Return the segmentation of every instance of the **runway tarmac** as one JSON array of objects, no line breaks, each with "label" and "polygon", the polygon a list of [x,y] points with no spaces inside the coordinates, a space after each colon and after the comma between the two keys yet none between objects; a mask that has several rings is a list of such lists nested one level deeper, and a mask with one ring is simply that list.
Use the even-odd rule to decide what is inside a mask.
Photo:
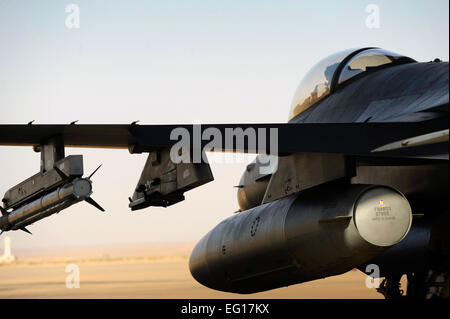
[{"label": "runway tarmac", "polygon": [[175,257],[167,257],[160,259],[139,258],[121,260],[85,261],[77,263],[80,271],[80,288],[66,288],[66,277],[71,274],[66,273],[66,262],[31,262],[20,264],[0,266],[0,298],[183,298],[303,298],[353,298],[382,298],[381,294],[377,293],[375,289],[370,289],[365,286],[366,275],[355,270],[342,275],[291,286],[262,293],[247,295],[232,294],[215,291],[202,286],[192,278],[189,271],[187,258]]}]

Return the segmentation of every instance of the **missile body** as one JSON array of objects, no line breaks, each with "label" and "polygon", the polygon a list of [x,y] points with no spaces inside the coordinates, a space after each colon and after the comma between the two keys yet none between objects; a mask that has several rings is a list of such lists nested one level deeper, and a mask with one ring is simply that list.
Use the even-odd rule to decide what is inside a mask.
[{"label": "missile body", "polygon": [[22,229],[26,226],[60,211],[72,205],[84,200],[87,200],[92,193],[92,182],[86,178],[77,178],[71,182],[60,187],[55,190],[32,201],[0,217],[0,228],[2,231]]}]

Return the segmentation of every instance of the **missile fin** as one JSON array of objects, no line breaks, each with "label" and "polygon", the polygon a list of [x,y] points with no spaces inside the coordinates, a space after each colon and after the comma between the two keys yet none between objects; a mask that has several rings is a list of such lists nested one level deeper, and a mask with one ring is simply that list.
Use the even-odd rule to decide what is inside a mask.
[{"label": "missile fin", "polygon": [[70,177],[68,176],[63,172],[56,166],[54,166],[55,171],[59,174],[62,179],[64,180]]},{"label": "missile fin", "polygon": [[319,222],[320,223],[340,222],[344,221],[348,221],[353,218],[351,217],[353,216],[337,216],[335,217],[323,219],[320,219]]},{"label": "missile fin", "polygon": [[32,234],[29,230],[24,227],[23,227],[19,229],[25,232],[30,234],[31,236]]},{"label": "missile fin", "polygon": [[90,197],[89,197],[84,200],[87,202],[98,209],[103,212],[105,212],[105,211],[95,200]]},{"label": "missile fin", "polygon": [[98,170],[102,165],[103,164],[99,165],[100,166],[96,168],[88,177],[88,179],[92,179],[91,178]]}]

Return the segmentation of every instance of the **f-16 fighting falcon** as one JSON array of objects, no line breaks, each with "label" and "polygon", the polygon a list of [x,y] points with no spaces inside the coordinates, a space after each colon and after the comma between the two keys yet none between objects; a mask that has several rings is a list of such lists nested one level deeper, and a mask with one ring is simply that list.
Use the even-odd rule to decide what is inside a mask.
[{"label": "f-16 fighting falcon", "polygon": [[320,61],[307,73],[296,90],[286,124],[262,124],[140,125],[136,123],[128,125],[0,125],[0,146],[30,146],[41,155],[41,171],[6,191],[2,199],[0,226],[2,232],[13,230],[28,231],[26,226],[84,200],[101,210],[101,206],[92,199],[92,174],[84,178],[82,155],[65,156],[64,147],[124,148],[131,153],[149,153],[147,161],[129,202],[131,210],[147,209],[151,206],[170,206],[185,199],[184,193],[213,180],[205,151],[258,153],[255,161],[248,165],[237,187],[237,199],[241,210],[220,223],[200,240],[191,254],[189,264],[192,276],[203,285],[216,290],[245,294],[268,290],[344,273],[354,268],[364,271],[368,265],[377,265],[379,272],[373,275],[384,279],[378,290],[387,298],[400,297],[399,280],[406,273],[408,282],[407,296],[418,298],[448,297],[448,156],[449,64],[438,59],[428,62],[418,62],[406,56],[378,48],[370,47],[339,52]]}]

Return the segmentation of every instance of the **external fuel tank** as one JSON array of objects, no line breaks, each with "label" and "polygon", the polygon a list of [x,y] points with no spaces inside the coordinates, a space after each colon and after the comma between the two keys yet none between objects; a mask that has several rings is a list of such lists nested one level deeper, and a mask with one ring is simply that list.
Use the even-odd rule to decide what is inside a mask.
[{"label": "external fuel tank", "polygon": [[253,293],[340,274],[352,269],[369,260],[403,239],[410,229],[412,218],[411,208],[406,198],[398,191],[390,187],[373,185],[321,185],[248,210],[224,220],[201,239],[192,252],[189,265],[191,273],[198,282],[212,289],[237,293]]}]

